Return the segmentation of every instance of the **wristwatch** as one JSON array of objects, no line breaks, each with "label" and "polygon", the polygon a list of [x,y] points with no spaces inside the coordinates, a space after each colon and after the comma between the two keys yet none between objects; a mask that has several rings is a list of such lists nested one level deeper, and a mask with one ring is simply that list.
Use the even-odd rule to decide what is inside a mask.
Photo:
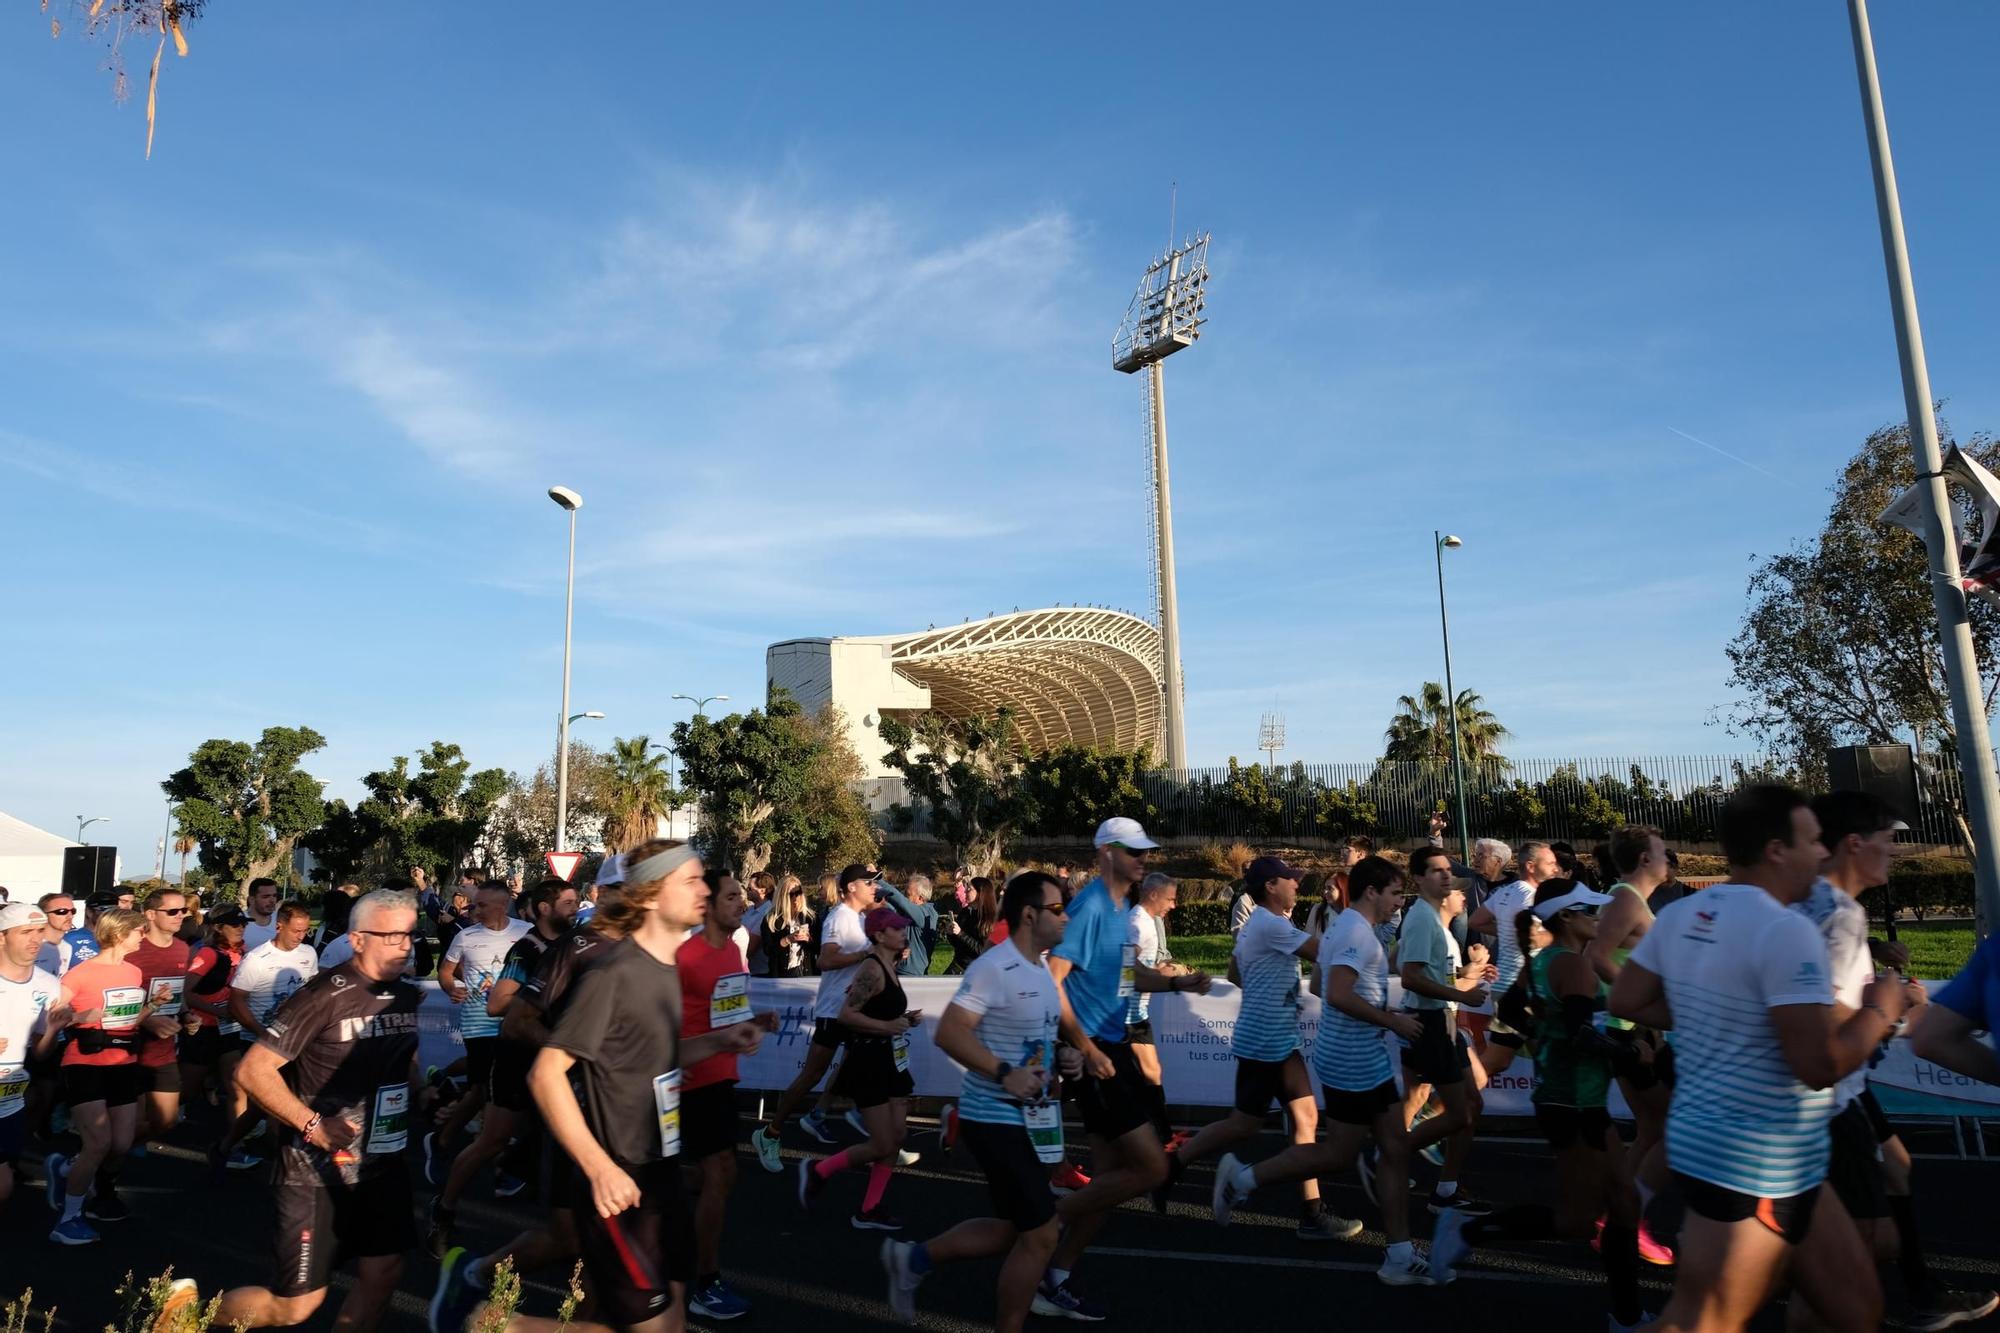
[{"label": "wristwatch", "polygon": [[1003,1083],[1005,1078],[1013,1071],[1014,1066],[1002,1060],[998,1065],[994,1079],[995,1083]]}]

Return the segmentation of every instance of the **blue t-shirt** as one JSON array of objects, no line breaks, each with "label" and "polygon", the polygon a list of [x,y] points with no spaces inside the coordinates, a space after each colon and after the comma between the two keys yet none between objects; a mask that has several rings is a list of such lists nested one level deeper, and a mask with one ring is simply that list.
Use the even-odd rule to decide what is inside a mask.
[{"label": "blue t-shirt", "polygon": [[92,929],[85,927],[77,927],[63,934],[61,942],[68,959],[64,965],[65,971],[79,963],[95,958],[100,952],[100,947]]},{"label": "blue t-shirt", "polygon": [[1082,1031],[1094,1041],[1125,1041],[1126,1015],[1128,948],[1136,959],[1136,947],[1129,945],[1125,908],[1113,900],[1101,879],[1095,879],[1071,901],[1064,939],[1051,953],[1073,965],[1062,987]]},{"label": "blue t-shirt", "polygon": [[1939,1004],[1962,1016],[1977,1030],[1994,1031],[1996,1017],[2000,1017],[2000,934],[1994,934],[1978,947],[1969,963],[1954,979],[1931,997],[1933,1003]]}]

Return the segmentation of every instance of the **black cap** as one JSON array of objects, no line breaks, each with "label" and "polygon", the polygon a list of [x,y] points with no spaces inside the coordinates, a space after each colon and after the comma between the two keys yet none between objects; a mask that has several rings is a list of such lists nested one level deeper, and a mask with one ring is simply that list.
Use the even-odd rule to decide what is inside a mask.
[{"label": "black cap", "polygon": [[100,912],[114,910],[118,908],[118,894],[97,894],[91,896],[86,903],[87,908]]},{"label": "black cap", "polygon": [[839,887],[843,892],[853,883],[857,881],[872,879],[873,876],[866,866],[860,863],[851,863],[840,872],[839,879]]},{"label": "black cap", "polygon": [[1279,856],[1261,856],[1252,861],[1245,871],[1245,882],[1247,886],[1257,887],[1276,879],[1300,880],[1304,873],[1288,864]]},{"label": "black cap", "polygon": [[247,926],[250,918],[237,906],[226,906],[206,915],[203,924],[222,926]]}]

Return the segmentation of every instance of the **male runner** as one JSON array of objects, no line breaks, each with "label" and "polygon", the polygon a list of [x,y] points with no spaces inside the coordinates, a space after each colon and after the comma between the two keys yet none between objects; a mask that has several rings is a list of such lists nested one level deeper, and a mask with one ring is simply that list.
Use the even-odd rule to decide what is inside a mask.
[{"label": "male runner", "polygon": [[[1531,908],[1537,886],[1558,874],[1555,855],[1546,842],[1531,841],[1519,848],[1519,877],[1497,888],[1471,913],[1469,930],[1495,940],[1497,976],[1491,991],[1494,996],[1505,995],[1521,972],[1527,959],[1520,947],[1515,923],[1520,913]],[[1486,1041],[1479,1057],[1489,1079],[1509,1066],[1525,1044],[1525,1036],[1496,1017],[1486,1021]]]},{"label": "male runner", "polygon": [[[994,1215],[963,1222],[923,1243],[885,1242],[881,1251],[892,1311],[905,1322],[915,1322],[914,1294],[923,1277],[937,1265],[1005,1254],[997,1288],[996,1333],[1021,1333],[1057,1239],[1057,1202],[1048,1180],[1048,1166],[1062,1157],[1062,1119],[1055,1081],[1062,1007],[1059,992],[1042,957],[1065,937],[1064,885],[1045,872],[1025,871],[1008,882],[1000,903],[1009,937],[972,962],[939,1023],[936,1045],[966,1070],[959,1106],[960,1136],[986,1177]],[[1060,1058],[1071,1076],[1081,1071],[1081,1060],[1066,1048]]]},{"label": "male runner", "polygon": [[62,963],[60,975],[66,974],[70,968],[97,956],[100,950],[94,931],[95,924],[103,912],[117,910],[115,899],[104,897],[94,897],[86,901],[83,920],[74,923],[61,938],[59,945],[62,952]]},{"label": "male runner", "polygon": [[1645,1027],[1676,1032],[1678,1073],[1666,1129],[1667,1157],[1687,1203],[1673,1296],[1654,1327],[1719,1331],[1743,1329],[1788,1270],[1794,1294],[1826,1328],[1872,1331],[1880,1325],[1882,1301],[1871,1258],[1837,1193],[1821,1189],[1828,1171],[1830,1087],[1864,1063],[1905,1011],[1905,984],[1895,977],[1872,981],[1862,990],[1860,1010],[1843,1016],[1834,1009],[1824,942],[1807,918],[1785,908],[1807,896],[1824,856],[1818,821],[1802,794],[1777,783],[1739,788],[1718,813],[1718,835],[1729,861],[1731,881],[1669,906],[1620,970],[1609,1000],[1611,1011]]},{"label": "male runner", "polygon": [[[1287,1116],[1293,1145],[1312,1146],[1317,1136],[1318,1111],[1300,1040],[1298,1013],[1302,979],[1299,960],[1315,961],[1320,941],[1291,923],[1302,874],[1277,856],[1257,857],[1246,869],[1245,882],[1255,905],[1236,938],[1229,969],[1230,980],[1241,988],[1239,1011],[1230,1042],[1236,1065],[1234,1101],[1229,1115],[1206,1126],[1168,1158],[1169,1177],[1155,1204],[1164,1206],[1164,1194],[1192,1163],[1256,1137],[1261,1132],[1275,1100]],[[1317,1176],[1301,1178],[1301,1215],[1295,1234],[1306,1240],[1348,1239],[1362,1230],[1362,1222],[1327,1213],[1321,1205]]]},{"label": "male runner", "polygon": [[[538,970],[543,953],[569,928],[577,905],[576,890],[562,881],[546,878],[522,896],[532,919],[510,947],[485,1000],[485,1015],[497,1026],[481,1129],[472,1143],[453,1160],[443,1187],[431,1203],[428,1245],[440,1257],[447,1248],[458,1202],[481,1170],[500,1161],[513,1139],[532,1128],[535,1108],[527,1087],[527,1073],[539,1049],[533,1044],[509,1040],[497,1027],[524,981]],[[525,1188],[525,1180],[496,1169],[495,1194],[511,1198]],[[485,927],[476,926],[459,937],[476,936]],[[475,948],[484,946],[476,937],[467,942]]]},{"label": "male runner", "polygon": [[1169,1164],[1151,1121],[1152,1095],[1126,1036],[1126,1002],[1134,990],[1198,990],[1186,977],[1167,977],[1137,962],[1125,919],[1134,891],[1145,876],[1144,855],[1157,847],[1137,820],[1118,816],[1103,822],[1095,833],[1098,877],[1072,899],[1063,940],[1050,954],[1047,967],[1062,996],[1062,1035],[1083,1054],[1084,1075],[1075,1093],[1096,1167],[1090,1183],[1063,1198],[1059,1207],[1065,1230],[1033,1299],[1033,1311],[1089,1321],[1105,1318],[1102,1308],[1081,1296],[1070,1281],[1071,1270],[1114,1208],[1165,1183]]},{"label": "male runner", "polygon": [[[239,1078],[263,1114],[286,1128],[275,1184],[274,1281],[270,1287],[241,1286],[223,1293],[214,1326],[289,1326],[306,1322],[324,1302],[333,1270],[350,1259],[356,1263],[356,1278],[333,1324],[342,1333],[367,1333],[382,1323],[402,1274],[406,1254],[416,1243],[410,1182],[403,1160],[412,1098],[417,1086],[419,988],[401,976],[417,930],[416,897],[403,891],[375,890],[356,901],[348,921],[355,948],[353,959],[313,977],[261,1027],[258,1040],[241,1062]],[[169,1327],[177,1312],[199,1304],[192,1280],[176,1282],[155,1327]],[[279,913],[279,940],[290,922]]]},{"label": "male runner", "polygon": [[[231,977],[229,1002],[232,1017],[241,1027],[243,1044],[251,1046],[263,1037],[269,1019],[285,1001],[315,977],[319,970],[317,955],[306,940],[312,921],[305,905],[289,900],[277,906],[272,914],[276,933],[262,944],[248,949]],[[211,1174],[226,1165],[229,1169],[245,1169],[259,1164],[259,1160],[241,1151],[238,1146],[263,1117],[250,1106],[250,1092],[241,1079],[240,1074],[232,1089],[234,1120],[210,1155]]]},{"label": "male runner", "polygon": [[[1936,1281],[1925,1263],[1910,1190],[1910,1157],[1869,1087],[1865,1063],[1842,1078],[1834,1089],[1828,1179],[1878,1261],[1897,1260],[1910,1309],[1899,1322],[1912,1329],[1939,1329],[1982,1318],[2000,1306],[2000,1294],[1949,1289]],[[1859,893],[1886,883],[1897,831],[1906,827],[1880,798],[1856,790],[1821,794],[1811,804],[1830,858],[1805,899],[1792,907],[1813,921],[1825,943],[1836,1013],[1845,1016],[1860,1008],[1862,991],[1873,978],[1867,913],[1858,900]],[[1899,975],[1908,955],[1898,944],[1890,975]]]},{"label": "male runner", "polygon": [[[1135,900],[1128,913],[1129,942],[1135,949],[1136,962],[1166,977],[1190,976],[1193,989],[1206,990],[1209,980],[1206,974],[1173,961],[1167,948],[1165,920],[1177,905],[1177,882],[1168,874],[1156,872],[1146,875],[1135,894]],[[1167,1099],[1150,1014],[1150,992],[1136,988],[1127,1001],[1126,1024],[1127,1038],[1140,1071],[1150,1086],[1149,1119],[1170,1154],[1191,1135],[1175,1135],[1167,1118]]]},{"label": "male runner", "polygon": [[59,977],[69,964],[69,950],[66,944],[66,936],[75,924],[77,909],[75,901],[70,895],[59,892],[43,894],[35,904],[47,919],[43,939],[38,950],[36,966]]},{"label": "male runner", "polygon": [[60,1005],[60,979],[35,965],[49,920],[40,908],[26,903],[9,903],[0,909],[0,1205],[10,1198],[14,1187],[14,1166],[25,1143],[30,1118],[26,1108],[32,1061],[45,1061],[55,1054],[57,1035],[66,1027],[71,1013]]},{"label": "male runner", "polygon": [[500,1018],[488,1012],[488,1001],[515,943],[533,929],[529,923],[510,916],[514,900],[503,881],[489,879],[475,891],[473,921],[453,936],[438,970],[439,984],[457,1006],[460,1035],[464,1041],[467,1090],[454,1104],[444,1124],[423,1138],[425,1177],[438,1184],[453,1141],[486,1102],[499,1042]]},{"label": "male runner", "polygon": [[1965,968],[1932,998],[1911,1028],[1911,1043],[1916,1056],[1982,1082],[2000,1086],[2000,1055],[1976,1034],[2000,1029],[2000,934],[1994,934],[1978,946]]},{"label": "male runner", "polygon": [[[871,948],[862,924],[862,914],[876,903],[877,890],[873,875],[864,864],[849,864],[838,876],[839,900],[826,915],[821,930],[820,975],[814,1009],[814,1030],[802,1069],[778,1101],[767,1122],[752,1133],[752,1146],[766,1172],[783,1171],[780,1144],[783,1128],[793,1111],[825,1074],[844,1041],[844,1031],[838,1020],[851,980]],[[802,1127],[813,1137],[826,1145],[836,1142],[824,1125],[823,1106],[832,1089],[830,1085],[820,1104],[802,1120]]]},{"label": "male runner", "polygon": [[[151,1138],[165,1134],[177,1122],[181,1091],[178,1042],[187,1010],[183,998],[191,949],[177,934],[187,914],[186,899],[180,890],[154,889],[142,900],[146,925],[140,945],[126,959],[140,970],[151,1010],[143,1024],[138,1058],[139,1109],[135,1140],[135,1153]],[[108,1162],[97,1181],[97,1206],[122,1216],[128,1211],[115,1197],[116,1167]]]},{"label": "male runner", "polygon": [[[620,902],[599,912],[629,931],[603,961],[578,979],[573,996],[532,1070],[529,1081],[545,1123],[575,1164],[586,1206],[579,1209],[584,1254],[597,1311],[611,1326],[643,1333],[672,1333],[686,1326],[685,1288],[695,1266],[695,1238],[680,1179],[682,1068],[722,1052],[753,1053],[761,1036],[759,1023],[737,1023],[700,1037],[680,1038],[681,983],[673,962],[691,927],[703,922],[708,894],[700,862],[691,846],[655,839],[628,851]],[[443,1291],[449,1304],[433,1312],[437,1327],[456,1331],[478,1312],[465,1283],[451,1284],[449,1271],[464,1263],[462,1249],[447,1256]],[[558,1322],[516,1315],[496,1333],[552,1333]],[[590,1333],[594,1326],[571,1323],[570,1328]]]},{"label": "male runner", "polygon": [[1419,897],[1405,910],[1397,960],[1406,1003],[1420,1024],[1420,1034],[1402,1050],[1405,1079],[1405,1113],[1411,1113],[1426,1100],[1425,1086],[1434,1088],[1443,1110],[1414,1127],[1409,1135],[1412,1154],[1441,1141],[1446,1149],[1437,1184],[1427,1207],[1433,1214],[1452,1207],[1469,1216],[1481,1216],[1491,1210],[1458,1187],[1458,1179],[1470,1151],[1483,1101],[1472,1076],[1470,1058],[1458,1032],[1457,1012],[1460,1005],[1482,1006],[1489,993],[1480,969],[1461,970],[1444,913],[1462,914],[1463,891],[1454,877],[1449,854],[1436,847],[1420,847],[1410,854],[1410,876]]},{"label": "male runner", "polygon": [[[1331,1133],[1325,1143],[1298,1144],[1252,1167],[1228,1153],[1219,1161],[1212,1205],[1217,1222],[1227,1225],[1231,1213],[1258,1187],[1297,1180],[1318,1180],[1356,1165],[1365,1194],[1381,1208],[1388,1248],[1377,1278],[1388,1285],[1430,1285],[1427,1262],[1416,1254],[1409,1235],[1409,1193],[1402,1186],[1409,1169],[1408,1133],[1391,1063],[1389,1035],[1415,1042],[1423,1030],[1416,1016],[1388,1009],[1388,960],[1374,928],[1392,919],[1401,907],[1404,873],[1384,858],[1370,855],[1348,869],[1346,910],[1334,919],[1323,936],[1317,960],[1324,1003],[1313,1052],[1313,1072],[1322,1086]],[[1372,1136],[1376,1153],[1364,1158],[1359,1151]]]},{"label": "male runner", "polygon": [[249,886],[245,906],[249,921],[245,928],[245,955],[275,938],[278,932],[276,914],[279,898],[279,889],[275,880],[261,877],[253,880]]}]

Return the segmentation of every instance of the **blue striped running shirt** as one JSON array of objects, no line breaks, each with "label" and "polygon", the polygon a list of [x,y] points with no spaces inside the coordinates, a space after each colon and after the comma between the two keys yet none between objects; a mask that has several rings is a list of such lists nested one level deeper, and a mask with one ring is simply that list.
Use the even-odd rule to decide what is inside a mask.
[{"label": "blue striped running shirt", "polygon": [[[1311,1060],[1314,1076],[1321,1085],[1345,1091],[1368,1091],[1393,1078],[1388,1044],[1392,1035],[1382,1027],[1349,1016],[1324,1002]],[[1355,996],[1381,1009],[1388,1005],[1388,969],[1385,951],[1372,925],[1355,909],[1342,912],[1324,934],[1318,958],[1321,974],[1321,997],[1331,994],[1331,971],[1336,967],[1347,967],[1356,973]]]},{"label": "blue striped running shirt", "polygon": [[1821,1183],[1826,1176],[1833,1093],[1804,1086],[1786,1062],[1768,1011],[1774,1007],[1832,1003],[1825,943],[1811,921],[1755,886],[1724,883],[1665,907],[1628,960],[1661,977],[1674,1021],[1677,1079],[1665,1134],[1670,1166],[1677,1171],[1754,1197],[1794,1197]]},{"label": "blue striped running shirt", "polygon": [[[974,1031],[982,1045],[1004,1063],[1053,1075],[1061,1008],[1057,988],[1047,967],[1024,957],[1011,938],[990,949],[969,966],[951,1004],[979,1017]],[[1022,1104],[1008,1096],[996,1082],[968,1069],[964,1076],[959,1105],[960,1117],[973,1122],[1019,1126],[1023,1123]]]},{"label": "blue striped running shirt", "polygon": [[[1157,967],[1162,955],[1160,920],[1135,903],[1127,912],[1128,930],[1127,943],[1135,948],[1137,962],[1149,968]],[[1150,1017],[1150,992],[1138,990],[1135,985],[1134,993],[1127,999],[1126,1020],[1128,1026],[1148,1021]]]},{"label": "blue striped running shirt", "polygon": [[1233,956],[1242,987],[1239,1011],[1232,1038],[1232,1052],[1236,1057],[1271,1062],[1282,1061],[1301,1047],[1298,1014],[1301,973],[1297,952],[1311,937],[1287,919],[1260,906],[1254,910],[1236,939]]}]

